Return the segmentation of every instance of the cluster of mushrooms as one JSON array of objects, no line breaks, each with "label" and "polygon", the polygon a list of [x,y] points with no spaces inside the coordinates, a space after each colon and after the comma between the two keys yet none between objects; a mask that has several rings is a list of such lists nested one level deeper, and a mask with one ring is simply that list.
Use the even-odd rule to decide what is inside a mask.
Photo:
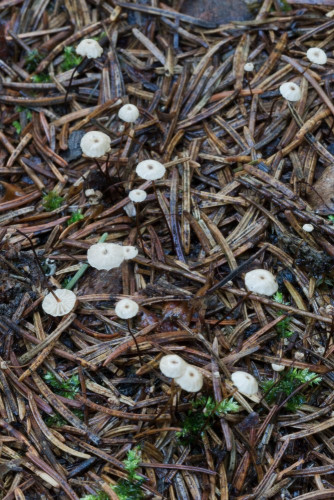
[{"label": "cluster of mushrooms", "polygon": [[[112,243],[97,243],[88,248],[87,259],[89,265],[99,270],[110,270],[118,267],[126,260],[135,258],[138,253],[138,249],[132,246],[124,246]],[[203,385],[203,376],[197,368],[184,361],[180,356],[172,354],[163,357],[160,362],[160,370],[164,375],[173,379],[183,389],[189,392],[197,392],[201,390]],[[74,309],[77,303],[77,297],[73,291],[66,289],[57,289],[46,295],[42,303],[43,311],[52,316],[64,316]],[[250,292],[267,296],[271,296],[278,290],[278,285],[272,273],[263,269],[255,269],[245,274],[245,286]],[[80,145],[83,153],[86,157],[97,159],[103,157],[111,151],[111,138],[106,134],[99,131],[90,131],[83,136]],[[147,181],[154,181],[162,178],[166,171],[165,166],[156,160],[148,159],[137,164],[136,169],[137,176]],[[249,396],[256,394],[258,390],[258,384],[255,378],[247,372],[237,371],[231,375],[232,381],[240,393]],[[84,58],[93,59],[100,57],[104,50],[94,39],[85,39],[80,42],[76,49],[76,53]],[[118,317],[127,320],[136,316],[139,310],[139,306],[135,301],[125,298],[116,303],[115,312]],[[300,88],[295,82],[285,82],[278,89],[285,100],[292,102],[300,101],[301,96]],[[128,124],[132,124],[138,119],[140,114],[138,108],[132,104],[126,104],[120,107],[118,114],[119,119]],[[327,64],[327,55],[322,49],[315,47],[309,49],[306,54],[310,64],[314,63],[320,65]],[[135,189],[129,192],[129,200],[134,203],[142,203],[147,197],[146,191],[139,189]],[[253,62],[247,62],[244,67],[246,73],[255,71]],[[310,233],[315,228],[310,224],[304,224],[303,230]],[[272,364],[273,370],[280,371],[284,369],[283,365]],[[75,68],[72,77],[77,69]]]}]

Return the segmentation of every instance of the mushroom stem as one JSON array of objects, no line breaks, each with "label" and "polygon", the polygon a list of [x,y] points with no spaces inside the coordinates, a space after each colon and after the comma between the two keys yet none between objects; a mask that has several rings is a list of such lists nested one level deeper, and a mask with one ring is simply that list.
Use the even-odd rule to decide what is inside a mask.
[{"label": "mushroom stem", "polygon": [[252,90],[248,76],[247,72],[246,71],[245,75],[248,87],[252,98],[253,98],[253,94]]},{"label": "mushroom stem", "polygon": [[139,211],[140,207],[140,204],[136,202],[135,204],[136,216],[136,225],[137,233],[143,252],[145,253],[144,243],[142,237],[140,230],[140,215]]},{"label": "mushroom stem", "polygon": [[68,97],[71,87],[72,83],[75,73],[83,62],[86,60],[86,56],[85,56],[80,63],[76,65],[71,75],[67,88],[65,96],[64,103],[65,104],[67,103]]},{"label": "mushroom stem", "polygon": [[47,276],[46,276],[38,257],[34,248],[33,242],[29,236],[21,231],[22,230],[17,229],[18,232],[28,240],[31,246],[31,249],[33,253],[36,262],[43,277],[43,280],[45,285],[49,291],[54,297],[57,302],[60,302],[60,299],[57,297],[49,284]]},{"label": "mushroom stem", "polygon": [[130,320],[127,320],[127,327],[130,334],[135,344],[139,358],[139,360],[142,367],[143,365],[143,363],[140,351],[139,346],[135,337],[132,331],[131,332],[130,324]]}]

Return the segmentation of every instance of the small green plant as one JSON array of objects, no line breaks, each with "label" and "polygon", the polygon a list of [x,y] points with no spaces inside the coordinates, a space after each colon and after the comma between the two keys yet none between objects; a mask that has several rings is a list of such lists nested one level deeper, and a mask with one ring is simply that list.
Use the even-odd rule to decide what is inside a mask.
[{"label": "small green plant", "polygon": [[12,124],[14,127],[18,135],[20,135],[22,129],[21,125],[19,121],[13,121]]},{"label": "small green plant", "polygon": [[51,82],[51,78],[49,74],[44,72],[38,74],[36,74],[31,77],[31,80],[35,83],[47,83]]},{"label": "small green plant", "polygon": [[[314,372],[311,372],[307,369],[301,370],[294,368],[284,373],[278,383],[273,380],[267,380],[262,382],[261,386],[265,394],[265,398],[268,403],[272,403],[278,400],[279,395],[283,395],[283,399],[288,396],[301,385],[307,382],[311,385],[320,383],[321,377],[317,376]],[[306,401],[305,396],[301,393],[297,393],[286,403],[286,408],[291,411],[295,411]]]},{"label": "small green plant", "polygon": [[120,500],[141,500],[144,496],[141,486],[145,480],[136,473],[137,469],[141,460],[141,454],[138,446],[132,450],[128,450],[127,458],[123,461],[125,470],[126,470],[128,475],[127,479],[120,480],[116,485],[112,487],[112,488],[118,496]]},{"label": "small green plant", "polygon": [[233,398],[223,400],[217,404],[210,395],[208,398],[204,397],[198,399],[192,403],[193,409],[198,411],[190,411],[183,421],[183,426],[182,431],[176,433],[176,435],[181,444],[190,444],[196,441],[204,430],[208,427],[212,425],[216,417],[218,417],[223,414],[232,413],[238,411],[239,407],[238,403],[233,400]]},{"label": "small green plant", "polygon": [[72,69],[80,64],[82,60],[82,57],[76,54],[73,46],[69,46],[64,48],[64,60],[61,65],[61,69],[64,71],[68,71],[68,70]]},{"label": "small green plant", "polygon": [[[62,427],[63,425],[67,425],[67,422],[60,414],[56,413],[57,414],[46,417],[45,422],[48,427]],[[77,416],[80,420],[83,420],[84,415],[82,410],[75,408],[71,410],[73,414]]]},{"label": "small green plant", "polygon": [[36,68],[43,58],[43,56],[39,53],[37,49],[32,49],[28,54],[25,59],[26,64],[26,68],[29,73],[35,71]]},{"label": "small green plant", "polygon": [[43,198],[43,204],[44,208],[48,211],[52,211],[60,207],[64,201],[63,198],[53,191],[50,191],[50,192],[44,195]]},{"label": "small green plant", "polygon": [[329,215],[328,217],[328,221],[329,220],[332,222],[334,222],[334,215]]},{"label": "small green plant", "polygon": [[67,380],[60,381],[54,376],[52,372],[47,372],[43,377],[47,384],[51,386],[54,389],[55,393],[60,395],[68,399],[74,399],[79,390],[80,386],[79,375],[73,375]]},{"label": "small green plant", "polygon": [[76,222],[84,219],[84,215],[81,212],[81,210],[77,210],[79,211],[73,212],[73,213],[69,220],[67,221],[67,225],[70,225]]},{"label": "small green plant", "polygon": [[[289,338],[294,333],[289,329],[290,321],[291,323],[291,319],[290,317],[286,317],[286,318],[282,320],[278,323],[276,325],[276,329],[279,334],[281,338]],[[288,303],[284,301],[283,293],[279,292],[276,292],[273,297],[274,301],[275,301],[281,304],[288,305]],[[284,314],[284,312],[280,310],[277,314],[280,315]]]},{"label": "small green plant", "polygon": [[86,495],[79,500],[109,500],[109,498],[107,494],[105,492],[101,491],[94,495],[95,494],[92,494]]}]

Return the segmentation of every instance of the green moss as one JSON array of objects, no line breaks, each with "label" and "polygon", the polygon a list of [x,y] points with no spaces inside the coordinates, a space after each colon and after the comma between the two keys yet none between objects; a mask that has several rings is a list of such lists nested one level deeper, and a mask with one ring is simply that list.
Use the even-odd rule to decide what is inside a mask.
[{"label": "green moss", "polygon": [[61,69],[64,71],[67,71],[74,68],[80,64],[82,60],[82,57],[76,54],[73,46],[69,46],[64,48],[64,60],[61,65]]},{"label": "green moss", "polygon": [[30,73],[34,71],[37,67],[43,58],[43,56],[39,53],[37,49],[32,49],[25,58],[25,62],[26,70]]},{"label": "green moss", "polygon": [[19,121],[15,121],[13,122],[12,123],[12,124],[14,127],[18,135],[20,135],[20,134],[22,130],[22,129],[21,125]]},{"label": "green moss", "polygon": [[128,475],[127,479],[123,479],[118,481],[117,485],[113,486],[112,488],[118,496],[120,500],[141,500],[144,496],[141,486],[143,483],[144,479],[140,476],[136,472],[139,465],[141,461],[141,454],[138,446],[132,450],[128,450],[127,458],[123,461],[125,470],[126,470]]},{"label": "green moss", "polygon": [[43,196],[43,205],[46,211],[52,211],[60,207],[64,201],[63,198],[53,191],[50,191],[50,192]]},{"label": "green moss", "polygon": [[[283,373],[278,383],[273,380],[266,380],[260,385],[265,393],[265,398],[268,403],[272,403],[277,401],[280,395],[283,395],[283,400],[301,385],[307,382],[311,385],[320,383],[321,377],[317,376],[314,372],[310,372],[308,369],[300,370],[296,368]],[[291,411],[296,411],[306,400],[304,395],[300,393],[296,393],[286,404],[286,408]]]},{"label": "green moss", "polygon": [[71,217],[67,222],[67,225],[70,225],[76,222],[84,219],[84,215],[82,215],[81,210],[79,210],[75,212],[74,211]]},{"label": "green moss", "polygon": [[51,82],[51,78],[49,74],[44,72],[38,74],[36,74],[31,77],[31,80],[35,83],[47,83]]},{"label": "green moss", "polygon": [[79,375],[72,375],[68,380],[59,381],[51,372],[47,372],[43,377],[45,381],[49,386],[53,388],[55,393],[67,398],[68,399],[73,399],[79,390],[80,386]]}]

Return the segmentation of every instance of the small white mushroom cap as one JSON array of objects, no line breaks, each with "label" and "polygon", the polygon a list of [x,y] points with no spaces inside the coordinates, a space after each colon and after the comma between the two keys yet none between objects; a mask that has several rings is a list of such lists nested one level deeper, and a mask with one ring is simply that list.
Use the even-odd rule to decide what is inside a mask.
[{"label": "small white mushroom cap", "polygon": [[97,158],[101,157],[110,151],[110,145],[111,141],[110,137],[102,132],[96,131],[90,131],[83,136],[80,142],[80,146],[83,153],[87,156],[91,158]]},{"label": "small white mushroom cap", "polygon": [[235,371],[231,376],[232,381],[240,393],[249,396],[255,395],[258,391],[258,383],[254,376],[246,372],[240,371]]},{"label": "small white mushroom cap", "polygon": [[301,96],[301,91],[299,86],[293,82],[284,82],[279,88],[279,90],[281,94],[286,100],[294,102],[300,100]]},{"label": "small white mushroom cap", "polygon": [[271,366],[273,370],[279,372],[284,370],[286,368],[283,365],[272,363]]},{"label": "small white mushroom cap", "polygon": [[182,376],[178,377],[175,377],[175,382],[184,390],[188,392],[196,392],[200,391],[203,385],[203,377],[201,373],[197,368],[192,365],[188,364]]},{"label": "small white mushroom cap", "polygon": [[162,357],[159,364],[160,371],[167,377],[174,378],[181,377],[185,372],[188,365],[181,357],[175,354],[167,355]]},{"label": "small white mushroom cap", "polygon": [[45,312],[50,315],[55,317],[59,316],[63,316],[69,313],[75,306],[77,298],[74,292],[70,290],[64,289],[57,289],[53,292],[59,300],[59,303],[51,292],[46,295],[42,303],[42,307]]},{"label": "small white mushroom cap", "polygon": [[322,65],[326,64],[327,60],[327,56],[325,52],[325,51],[320,48],[316,47],[314,47],[308,49],[306,55],[310,62]]},{"label": "small white mushroom cap", "polygon": [[122,319],[128,319],[132,318],[137,315],[139,308],[138,304],[132,300],[130,299],[123,299],[116,303],[115,310],[115,312],[118,317]]},{"label": "small white mushroom cap", "polygon": [[244,65],[244,69],[246,72],[250,72],[254,70],[254,64],[250,62],[249,62]]},{"label": "small white mushroom cap", "polygon": [[295,359],[298,361],[303,361],[305,358],[305,353],[301,351],[296,351],[294,354]]},{"label": "small white mushroom cap", "polygon": [[269,296],[273,295],[278,289],[278,285],[273,274],[267,270],[261,269],[256,269],[249,272],[245,274],[245,284],[247,289],[251,292],[264,295]]},{"label": "small white mushroom cap", "polygon": [[131,104],[125,104],[119,109],[118,113],[118,117],[125,122],[129,123],[133,123],[134,122],[138,119],[139,115],[139,111],[137,107],[135,105]]},{"label": "small white mushroom cap", "polygon": [[302,227],[302,229],[306,232],[312,232],[314,230],[314,226],[311,224],[304,224]]},{"label": "small white mushroom cap", "polygon": [[142,178],[146,180],[156,180],[162,178],[164,175],[166,170],[163,164],[157,161],[153,160],[144,160],[137,165],[136,170],[137,175]]},{"label": "small white mushroom cap", "polygon": [[93,59],[97,58],[101,56],[103,52],[103,49],[98,42],[93,39],[83,39],[78,45],[76,49],[76,53],[79,55],[83,57],[87,57],[89,59]]},{"label": "small white mushroom cap", "polygon": [[123,249],[124,254],[124,258],[125,260],[129,260],[135,258],[138,254],[138,250],[136,247],[132,246],[124,246]]},{"label": "small white mushroom cap", "polygon": [[130,200],[136,203],[144,202],[147,197],[147,195],[146,191],[140,189],[137,189],[130,191],[128,196]]},{"label": "small white mushroom cap", "polygon": [[101,270],[108,270],[119,267],[124,260],[124,251],[122,246],[116,244],[110,243],[96,243],[89,248],[87,252],[87,259],[89,264],[96,269]]}]

